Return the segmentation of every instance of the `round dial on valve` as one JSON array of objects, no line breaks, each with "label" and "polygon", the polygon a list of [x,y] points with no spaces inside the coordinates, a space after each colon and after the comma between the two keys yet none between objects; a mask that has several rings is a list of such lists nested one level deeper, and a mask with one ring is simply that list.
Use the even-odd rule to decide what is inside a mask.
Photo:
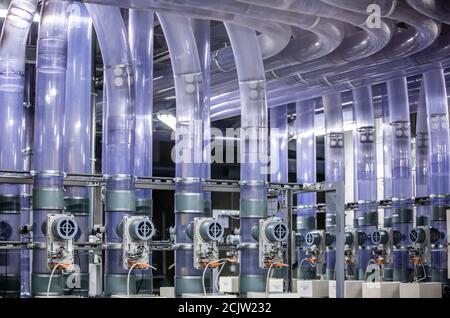
[{"label": "round dial on valve", "polygon": [[203,240],[206,241],[219,241],[222,237],[224,233],[224,230],[221,224],[217,221],[208,220],[201,223],[199,230],[199,233]]},{"label": "round dial on valve", "polygon": [[265,228],[265,233],[266,237],[269,241],[276,242],[283,242],[287,240],[288,230],[287,231],[287,226],[285,223],[281,222],[270,222]]},{"label": "round dial on valve", "polygon": [[308,232],[306,236],[306,244],[309,246],[316,245],[320,244],[322,238],[320,234],[318,233],[312,232]]},{"label": "round dial on valve", "polygon": [[154,227],[152,222],[148,219],[137,219],[130,222],[128,230],[130,235],[134,240],[141,241],[146,241],[150,240],[153,235],[154,231]]},{"label": "round dial on valve", "polygon": [[57,239],[62,240],[69,240],[73,239],[76,235],[78,231],[78,226],[75,220],[66,216],[60,216],[62,217],[58,217],[52,222],[51,227],[52,233]]},{"label": "round dial on valve", "polygon": [[414,243],[424,243],[426,239],[426,235],[425,230],[420,228],[416,228],[416,229],[411,230],[410,235],[410,240]]},{"label": "round dial on valve", "polygon": [[386,244],[389,240],[389,235],[386,231],[382,230],[378,230],[373,232],[371,237],[372,239],[373,244]]}]

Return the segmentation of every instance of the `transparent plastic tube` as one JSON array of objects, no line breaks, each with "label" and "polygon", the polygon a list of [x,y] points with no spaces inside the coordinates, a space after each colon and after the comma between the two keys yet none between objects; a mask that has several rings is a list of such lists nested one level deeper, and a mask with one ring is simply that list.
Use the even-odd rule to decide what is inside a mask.
[{"label": "transparent plastic tube", "polygon": [[402,78],[388,81],[387,85],[388,89],[389,105],[389,118],[392,131],[391,136],[392,154],[391,152],[392,176],[392,225],[394,230],[399,232],[401,236],[400,242],[394,247],[393,256],[393,281],[408,282],[411,273],[412,267],[409,261],[408,248],[411,244],[409,236],[413,224],[412,213],[412,183],[410,123],[408,94],[406,78]]},{"label": "transparent plastic tube", "polygon": [[441,233],[439,241],[433,243],[432,254],[432,280],[443,282],[447,281],[447,260],[448,254],[446,246],[447,239],[446,222],[446,216],[445,212],[448,205],[448,200],[447,196],[450,192],[450,165],[449,132],[449,121],[447,95],[444,74],[442,68],[438,66],[424,73],[423,79],[427,109],[428,121],[428,132],[430,139],[429,145],[430,161],[430,185],[431,207],[433,212],[431,216],[431,225]]},{"label": "transparent plastic tube", "polygon": [[[283,20],[282,24],[271,22],[267,24],[267,18],[274,16],[269,11],[250,13],[247,5],[225,0],[219,3],[213,2],[206,0],[196,0],[168,1],[164,2],[153,0],[119,0],[111,0],[107,1],[103,0],[89,0],[89,2],[106,3],[112,5],[125,6],[142,9],[155,9],[162,13],[164,12],[171,13],[184,12],[192,18],[218,20],[232,23],[257,30],[262,34],[259,37],[259,44],[264,58],[272,57],[279,53],[289,42],[291,34],[289,26]],[[219,70],[234,61],[230,49],[225,49],[221,52],[227,52],[221,60],[223,66],[214,69]],[[255,14],[259,14],[259,19],[255,18]],[[266,21],[261,20],[262,16]]]},{"label": "transparent plastic tube", "polygon": [[[120,243],[122,240],[116,226],[121,222],[124,215],[134,214],[135,206],[134,170],[135,140],[135,96],[134,75],[132,69],[132,59],[125,26],[119,8],[89,4],[85,4],[91,17],[98,37],[104,65],[104,73],[106,89],[106,103],[104,109],[104,134],[103,139],[104,147],[103,172],[106,178],[106,201],[117,193],[126,196],[121,207],[110,207],[107,203],[106,210],[106,238],[109,243]],[[126,293],[126,285],[122,282],[126,281],[127,271],[122,266],[122,251],[109,249],[106,253],[106,293],[111,294],[115,293],[122,294]]]},{"label": "transparent plastic tube", "polygon": [[[316,182],[316,146],[314,130],[315,104],[315,100],[308,100],[297,102],[296,109],[297,151],[297,183],[301,184],[308,183],[312,183]],[[297,230],[300,237],[300,241],[303,242],[308,232],[316,228],[316,221],[315,217],[316,207],[316,193],[297,194]],[[304,261],[306,257],[304,249],[304,245],[300,245],[298,252],[298,262],[299,270],[298,277],[301,279],[314,279],[316,275],[315,268],[311,266],[309,262]]]},{"label": "transparent plastic tube", "polygon": [[[355,211],[354,222],[354,227],[369,236],[376,230],[378,225],[377,200],[377,189],[376,136],[374,110],[372,93],[370,85],[353,90],[354,102],[354,115],[356,126],[354,138],[355,149],[355,173],[357,184],[355,188],[358,207]],[[358,277],[364,280],[366,268],[371,256],[370,244],[367,242],[362,242],[358,251],[356,267],[358,271]]]},{"label": "transparent plastic tube", "polygon": [[[450,37],[446,36],[441,36],[435,43],[425,50],[410,57],[389,62],[373,67],[366,67],[366,70],[353,71],[341,74],[331,78],[317,78],[314,82],[308,83],[302,80],[294,79],[287,80],[284,84],[273,82],[269,83],[268,99],[270,107],[292,102],[298,100],[321,96],[334,92],[345,90],[355,87],[371,85],[392,79],[401,77],[403,73],[409,76],[415,75],[424,72],[430,65],[430,63],[440,62],[445,67],[450,65],[450,61],[447,57],[450,53]],[[213,102],[211,106],[213,119],[225,118],[236,114],[236,108],[239,103],[237,99],[228,98],[226,102],[216,96],[222,94],[220,90],[213,89],[214,91],[212,98]]]},{"label": "transparent plastic tube", "polygon": [[[64,150],[64,169],[66,173],[90,174],[91,156],[91,95],[92,63],[92,22],[84,4],[72,3],[68,9],[70,13],[68,24],[68,43],[67,54],[66,93],[65,101],[66,105],[64,118],[65,122],[64,138],[63,142]],[[80,235],[75,239],[79,242],[89,242],[89,236],[89,189],[85,187],[66,187],[65,202],[66,211],[74,214],[80,229]],[[77,251],[76,263],[80,268],[82,286],[80,292],[87,296],[87,282],[89,256],[88,252]],[[74,290],[67,290],[73,294]]]},{"label": "transparent plastic tube", "polygon": [[[33,103],[32,99],[34,98],[32,90],[32,86],[34,86],[35,73],[35,69],[34,65],[27,65],[25,73],[25,88],[24,111],[22,119],[22,127],[23,131],[22,146],[24,156],[23,165],[23,171],[30,171],[32,162],[32,154],[31,150],[33,146],[34,114]],[[31,257],[32,251],[28,250],[22,250],[21,253],[20,265],[21,277],[21,297],[26,298],[31,297]],[[21,206],[20,225],[28,224],[32,221],[31,214],[31,185],[21,185]],[[29,241],[27,237],[22,236],[21,241]]]},{"label": "transparent plastic tube", "polygon": [[[22,122],[24,115],[25,69],[25,50],[29,31],[36,9],[37,1],[29,0],[12,0],[9,6],[7,14],[4,20],[0,40],[0,117],[3,122],[0,125],[0,133],[2,140],[0,144],[0,170],[22,171],[24,158],[22,151],[22,142],[25,132]],[[21,224],[20,219],[21,206],[20,189],[19,185],[0,184],[0,241],[21,241],[16,229]],[[20,271],[20,250],[2,250],[0,254],[0,280],[2,287],[2,292],[7,297],[17,297],[21,291],[21,275],[28,275],[27,271]]]},{"label": "transparent plastic tube", "polygon": [[[325,148],[325,180],[328,182],[345,182],[345,153],[344,144],[343,121],[342,101],[340,93],[326,95],[322,97],[325,117],[325,127],[326,131]],[[336,260],[335,239],[327,248],[326,255],[326,271],[327,279],[333,280],[335,277],[335,264]],[[327,204],[326,209],[326,230],[334,239],[336,232],[336,212],[335,205],[331,204]],[[328,193],[326,195],[326,202],[332,200]]]},{"label": "transparent plastic tube", "polygon": [[271,170],[271,174],[270,181],[276,183],[288,183],[288,128],[287,105],[283,105],[278,107],[270,109],[270,148]]},{"label": "transparent plastic tube", "polygon": [[[419,101],[417,107],[416,139],[416,196],[417,198],[424,197],[428,197],[430,194],[430,173],[429,150],[429,141],[426,104],[424,83],[421,84]],[[418,205],[416,208],[416,226],[430,225],[430,205]]]},{"label": "transparent plastic tube", "polygon": [[[128,23],[129,31],[129,39],[135,77],[136,105],[136,127],[135,163],[134,167],[136,176],[147,177],[152,176],[153,150],[153,44],[153,34],[154,12],[148,11],[130,10]],[[152,191],[145,189],[136,189],[136,209],[138,214],[145,215],[152,219]],[[136,291],[142,294],[150,294],[153,288],[152,275],[152,270],[142,270],[136,275],[142,278],[137,280]],[[150,254],[149,259],[149,264],[153,262]]]},{"label": "transparent plastic tube", "polygon": [[[36,93],[34,147],[34,169],[37,174],[34,180],[33,193],[33,198],[38,191],[56,193],[62,200],[63,194],[63,179],[62,175],[64,162],[63,153],[63,143],[65,100],[66,83],[67,47],[68,8],[71,3],[67,1],[46,1],[42,7],[37,52]],[[48,279],[47,256],[46,250],[33,250],[33,275],[32,286],[34,294],[42,293],[42,287],[39,282],[40,278]],[[62,213],[62,206],[54,210],[48,210],[35,204],[33,212],[33,241],[38,242],[46,242],[45,226],[48,213]],[[61,288],[57,283],[61,277],[56,274],[53,292],[57,294],[61,293]]]},{"label": "transparent plastic tube", "polygon": [[257,40],[255,31],[232,24],[224,23],[231,43],[236,63],[240,90],[241,109],[240,156],[241,163],[240,226],[241,241],[240,258],[240,293],[245,294],[250,291],[260,292],[265,290],[264,270],[259,268],[256,256],[258,252],[257,241],[251,234],[253,227],[258,226],[259,219],[267,217],[267,172],[267,164],[266,160],[268,152],[267,146],[268,140],[268,113],[264,70],[261,52]]},{"label": "transparent plastic tube", "polygon": [[[210,102],[210,84],[211,62],[211,22],[208,20],[192,20],[193,30],[196,41],[203,78],[204,88],[203,111],[203,170],[202,178],[206,180],[211,180],[211,154],[212,150],[211,133]],[[204,192],[205,204],[205,216],[212,216],[211,196],[211,192]]]},{"label": "transparent plastic tube", "polygon": [[443,23],[450,24],[450,9],[447,5],[447,2],[444,0],[426,0],[428,1],[422,0],[407,0],[407,3],[416,10],[427,16]]},{"label": "transparent plastic tube", "polygon": [[[175,142],[176,179],[177,183],[175,195],[175,214],[176,244],[183,244],[184,248],[175,250],[175,292],[178,297],[184,292],[202,292],[201,276],[202,271],[194,268],[193,263],[192,238],[187,234],[186,227],[197,217],[204,216],[204,198],[202,177],[204,172],[203,157],[203,132],[204,88],[203,79],[197,47],[191,23],[187,17],[157,12],[169,49],[171,59],[177,98]],[[186,210],[184,202],[194,200],[198,203],[192,208]]]}]

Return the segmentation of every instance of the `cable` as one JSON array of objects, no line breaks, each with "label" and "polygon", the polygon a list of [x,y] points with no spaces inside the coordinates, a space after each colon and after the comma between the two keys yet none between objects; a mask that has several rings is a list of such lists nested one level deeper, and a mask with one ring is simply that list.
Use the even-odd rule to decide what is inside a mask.
[{"label": "cable", "polygon": [[130,268],[128,272],[127,279],[127,297],[130,297],[130,278],[131,272],[133,268],[139,265],[139,263],[134,263]]},{"label": "cable", "polygon": [[273,266],[276,263],[271,263],[271,265],[270,265],[267,273],[266,284],[266,297],[268,296],[269,290],[270,274],[271,271]]},{"label": "cable", "polygon": [[270,265],[267,273],[266,284],[266,297],[268,297],[269,291],[269,286],[270,280],[273,274],[272,266],[273,267],[275,265],[281,267],[288,267],[289,265],[282,263],[271,263],[271,265]]},{"label": "cable", "polygon": [[210,265],[214,263],[218,263],[218,265],[221,265],[220,261],[221,262],[225,261],[227,259],[220,259],[216,261],[210,261],[205,267],[203,271],[202,278],[202,283],[204,296],[206,297],[207,295],[206,291],[205,278],[206,271]]},{"label": "cable", "polygon": [[228,260],[229,259],[225,259],[225,260],[217,274],[214,285],[216,289],[217,290],[219,291],[220,290],[219,281],[220,275],[224,268]]},{"label": "cable", "polygon": [[146,269],[150,268],[154,270],[158,270],[156,268],[148,264],[138,263],[134,263],[130,268],[127,275],[127,297],[130,297],[130,279],[131,273],[134,267],[139,266],[144,266],[146,267],[142,269]]},{"label": "cable", "polygon": [[56,263],[56,264],[52,270],[51,275],[50,274],[47,290],[47,297],[49,297],[51,284],[53,277],[55,272],[58,267],[62,267],[64,270],[64,266],[68,266],[61,263]]},{"label": "cable", "polygon": [[424,274],[422,278],[421,279],[417,279],[417,281],[415,282],[419,282],[424,280],[428,277],[427,272],[425,266],[423,262],[420,263],[423,269]]}]

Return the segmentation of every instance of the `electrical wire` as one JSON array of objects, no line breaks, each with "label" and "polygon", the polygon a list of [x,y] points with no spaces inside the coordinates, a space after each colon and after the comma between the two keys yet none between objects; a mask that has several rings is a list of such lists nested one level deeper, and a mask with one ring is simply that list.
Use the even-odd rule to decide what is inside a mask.
[{"label": "electrical wire", "polygon": [[225,260],[222,265],[220,269],[217,274],[214,285],[216,289],[217,290],[219,291],[220,290],[219,281],[220,275],[224,268],[228,260],[229,259],[225,259]]},{"label": "electrical wire", "polygon": [[210,261],[205,267],[203,271],[202,278],[202,283],[203,291],[205,298],[207,295],[206,291],[205,276],[206,272],[210,265],[214,263],[218,263],[218,265],[223,265],[220,263],[224,261],[227,259],[220,259],[216,261]]},{"label": "electrical wire", "polygon": [[[48,283],[46,296],[49,297],[51,285],[52,280],[55,272],[58,267],[62,267],[64,269],[65,265],[66,267],[67,265],[60,263],[56,263],[52,270],[51,275],[50,275]],[[72,269],[74,265],[72,263]]]},{"label": "electrical wire", "polygon": [[132,270],[137,266],[143,266],[146,267],[142,269],[146,269],[150,268],[154,270],[158,270],[156,268],[148,264],[138,263],[134,263],[130,268],[127,275],[127,297],[130,297],[130,278]]},{"label": "electrical wire", "polygon": [[267,273],[266,284],[266,289],[265,294],[266,292],[266,297],[268,296],[270,288],[269,290],[269,287],[270,279],[272,278],[273,272],[272,267],[275,265],[281,267],[288,267],[289,265],[282,263],[271,263],[271,265],[270,265]]},{"label": "electrical wire", "polygon": [[127,297],[130,297],[130,276],[133,269],[135,267],[139,265],[139,263],[134,263],[130,268],[127,275]]}]

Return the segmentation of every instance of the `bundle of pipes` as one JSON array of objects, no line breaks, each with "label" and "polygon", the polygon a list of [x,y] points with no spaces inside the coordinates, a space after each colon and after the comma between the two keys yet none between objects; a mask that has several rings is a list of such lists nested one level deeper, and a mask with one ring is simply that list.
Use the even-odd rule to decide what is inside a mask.
[{"label": "bundle of pipes", "polygon": [[[211,121],[241,115],[240,158],[240,294],[265,291],[267,269],[260,266],[259,225],[268,217],[267,196],[267,175],[271,174],[271,182],[287,183],[288,103],[296,103],[297,184],[316,183],[316,129],[317,97],[322,97],[326,132],[325,176],[328,183],[345,182],[345,155],[342,92],[351,90],[353,104],[356,207],[353,227],[357,232],[357,256],[352,271],[356,279],[365,280],[367,267],[374,259],[374,234],[378,229],[376,126],[377,113],[373,95],[375,84],[381,84],[384,156],[384,197],[392,200],[392,206],[384,211],[384,228],[390,228],[393,242],[392,261],[384,266],[384,280],[410,282],[418,264],[423,265],[422,279],[445,283],[448,279],[447,222],[446,213],[450,191],[450,145],[448,103],[444,70],[450,66],[450,38],[447,27],[449,6],[439,1],[351,0],[225,0],[219,4],[206,0],[161,1],[151,0],[86,0],[84,4],[67,0],[45,0],[41,9],[36,60],[36,82],[33,168],[29,161],[30,114],[24,109],[25,83],[25,47],[38,2],[33,0],[12,0],[3,26],[0,43],[0,116],[5,122],[0,128],[4,142],[0,143],[0,170],[33,170],[33,243],[47,243],[49,215],[68,213],[74,216],[79,230],[74,241],[87,243],[93,224],[92,196],[86,187],[63,187],[64,173],[94,174],[91,160],[95,160],[91,98],[92,60],[92,25],[97,33],[104,66],[104,84],[102,173],[106,181],[105,206],[106,242],[118,245],[123,243],[121,223],[124,217],[139,215],[152,216],[152,191],[135,188],[135,176],[152,176],[153,103],[160,103],[176,94],[175,198],[175,294],[203,293],[202,271],[193,265],[194,247],[192,224],[196,218],[211,215],[211,194],[204,191],[204,181],[211,178]],[[306,247],[305,239],[317,226],[315,193],[302,193],[297,195],[297,262],[299,279],[336,278],[336,212],[330,195],[326,195],[326,272],[322,271]],[[34,248],[30,291],[34,296],[88,293],[88,253],[76,251],[75,264],[80,267],[81,286],[74,289],[57,269],[59,263],[49,263],[46,249]],[[0,183],[0,241],[21,241],[24,231],[19,212],[29,207],[26,187]],[[106,296],[152,291],[151,271],[146,272],[144,282],[138,282],[133,271],[124,269],[122,249],[108,248],[106,252]],[[6,295],[28,294],[26,255],[12,249],[0,252],[0,280]],[[416,226],[430,226],[436,234],[432,241],[431,264],[411,258],[411,236],[414,220],[413,195],[431,198],[428,205],[416,208]],[[411,145],[410,96],[407,77],[422,74],[416,132],[416,190],[413,194],[413,166]],[[160,70],[153,80],[153,37],[154,11],[163,30],[171,58],[171,69]],[[223,20],[231,45],[211,53],[209,20]],[[271,136],[270,154],[277,158],[277,170],[267,168],[268,142],[268,114],[271,106],[271,126],[282,129]],[[128,31],[118,6],[130,8]]]}]

